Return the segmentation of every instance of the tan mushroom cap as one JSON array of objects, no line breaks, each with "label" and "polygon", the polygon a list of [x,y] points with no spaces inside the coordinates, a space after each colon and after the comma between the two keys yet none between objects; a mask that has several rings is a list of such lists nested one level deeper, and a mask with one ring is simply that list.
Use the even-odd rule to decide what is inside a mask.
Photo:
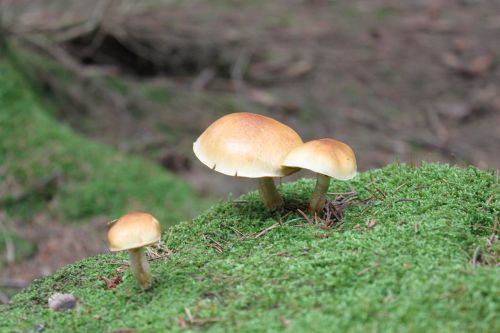
[{"label": "tan mushroom cap", "polygon": [[357,167],[354,153],[348,145],[342,142],[332,139],[317,139],[306,143],[296,148],[288,154],[283,163],[283,166],[307,169],[327,176],[342,180],[348,180],[354,177],[357,172]]},{"label": "tan mushroom cap", "polygon": [[150,213],[144,213],[137,212],[124,215],[112,225],[108,232],[108,241],[111,251],[120,251],[143,247],[159,241],[161,235],[160,224]]},{"label": "tan mushroom cap", "polygon": [[282,162],[285,156],[293,149],[303,144],[302,139],[293,129],[269,117],[251,113],[233,113],[222,117],[210,125],[193,144],[193,150],[198,159],[204,164],[214,170],[227,175],[252,178],[285,176],[296,171],[296,169],[282,167]]}]

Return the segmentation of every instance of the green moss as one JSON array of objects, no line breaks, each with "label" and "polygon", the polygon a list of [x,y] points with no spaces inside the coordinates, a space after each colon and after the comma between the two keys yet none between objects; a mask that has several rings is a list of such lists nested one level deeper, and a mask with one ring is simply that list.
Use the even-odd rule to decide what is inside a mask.
[{"label": "green moss", "polygon": [[[7,62],[0,59],[0,148],[1,163],[0,168],[0,186],[4,186],[0,203],[10,215],[28,218],[42,210],[60,220],[71,222],[86,221],[98,215],[114,218],[130,210],[147,210],[158,216],[159,220],[166,226],[185,218],[198,211],[195,197],[189,187],[175,177],[156,166],[144,162],[138,158],[119,154],[104,146],[90,141],[53,119],[41,105],[40,101],[30,92],[29,88]],[[49,186],[44,186],[41,191],[35,190],[48,179],[53,179]],[[24,199],[16,200],[20,196]]]},{"label": "green moss", "polygon": [[[466,169],[425,163],[422,167],[395,165],[362,174],[351,182],[332,182],[330,190],[337,192],[357,190],[361,199],[377,197],[367,203],[353,205],[346,209],[343,222],[328,230],[307,223],[299,214],[292,212],[281,216],[281,225],[256,238],[258,233],[278,222],[278,216],[265,211],[256,192],[246,195],[240,203],[225,202],[218,204],[196,219],[178,224],[165,233],[161,247],[173,250],[172,258],[151,261],[155,280],[154,289],[140,293],[129,272],[119,273],[117,269],[125,255],[103,255],[86,259],[61,270],[54,275],[37,281],[2,308],[0,331],[25,331],[35,324],[44,324],[47,332],[86,331],[108,331],[120,328],[133,328],[140,332],[165,331],[180,331],[179,316],[187,321],[186,308],[197,320],[218,319],[201,327],[190,325],[195,330],[253,332],[290,330],[297,332],[461,332],[466,331],[499,332],[500,290],[498,266],[482,264],[474,268],[470,263],[476,247],[489,254],[487,239],[491,235],[494,217],[500,214],[500,197],[499,180],[494,174],[473,168]],[[287,203],[306,204],[313,187],[313,180],[301,180],[281,186]],[[80,300],[78,309],[65,313],[51,312],[47,307],[47,298],[56,291],[74,293]],[[101,277],[123,275],[123,282],[114,289],[106,289]],[[376,227],[366,228],[366,222],[376,218]]]},{"label": "green moss", "polygon": [[163,104],[171,102],[175,96],[174,92],[170,90],[166,87],[156,86],[152,84],[147,84],[145,83],[140,86],[140,92],[143,96],[152,101],[161,104]]},{"label": "green moss", "polygon": [[129,84],[125,81],[121,79],[116,76],[110,76],[106,78],[106,80],[107,84],[114,90],[119,93],[124,95],[128,93],[130,89]]},{"label": "green moss", "polygon": [[29,67],[35,70],[42,70],[50,73],[52,77],[56,79],[60,82],[66,84],[71,84],[77,79],[74,75],[58,62],[46,56],[44,56],[35,52],[23,53],[25,52],[16,52],[16,56],[21,58],[22,62],[29,64]]},{"label": "green moss", "polygon": [[392,18],[400,13],[398,11],[396,8],[388,7],[381,7],[374,10],[373,11],[373,15],[376,20],[384,22],[385,21]]}]

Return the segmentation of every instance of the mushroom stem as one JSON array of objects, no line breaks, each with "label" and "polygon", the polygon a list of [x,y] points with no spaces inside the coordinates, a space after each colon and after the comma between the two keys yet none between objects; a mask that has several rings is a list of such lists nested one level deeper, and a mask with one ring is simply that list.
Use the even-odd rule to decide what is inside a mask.
[{"label": "mushroom stem", "polygon": [[284,202],[281,196],[277,190],[273,180],[271,177],[263,177],[257,179],[258,187],[262,200],[264,204],[267,208],[272,210],[278,208],[282,206]]},{"label": "mushroom stem", "polygon": [[326,193],[328,189],[330,181],[330,177],[319,173],[317,173],[317,180],[315,188],[310,202],[309,211],[312,213],[319,213],[323,208],[325,203]]},{"label": "mushroom stem", "polygon": [[131,266],[132,273],[138,282],[141,288],[145,290],[149,289],[152,283],[152,277],[150,267],[148,262],[144,254],[144,247],[129,250],[130,268]]}]

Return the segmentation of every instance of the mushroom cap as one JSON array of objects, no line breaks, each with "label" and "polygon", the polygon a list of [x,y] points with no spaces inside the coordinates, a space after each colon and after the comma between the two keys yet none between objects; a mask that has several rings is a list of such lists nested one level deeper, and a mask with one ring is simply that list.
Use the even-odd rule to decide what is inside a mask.
[{"label": "mushroom cap", "polygon": [[148,213],[135,212],[126,214],[116,221],[108,231],[108,241],[111,251],[120,251],[138,248],[152,244],[160,240],[161,232],[160,224],[152,215]]},{"label": "mushroom cap", "polygon": [[283,163],[283,166],[307,169],[327,176],[342,180],[348,180],[354,177],[357,172],[357,167],[354,153],[348,145],[342,142],[332,139],[320,139],[307,142],[291,151],[286,157]]},{"label": "mushroom cap", "polygon": [[283,167],[282,162],[286,155],[293,149],[303,144],[302,139],[294,130],[278,121],[268,117],[256,114],[243,112],[229,114],[217,120],[209,126],[193,144],[193,150],[198,159],[204,164],[214,170],[227,175],[252,178],[269,177],[282,177],[297,171],[297,169]]}]

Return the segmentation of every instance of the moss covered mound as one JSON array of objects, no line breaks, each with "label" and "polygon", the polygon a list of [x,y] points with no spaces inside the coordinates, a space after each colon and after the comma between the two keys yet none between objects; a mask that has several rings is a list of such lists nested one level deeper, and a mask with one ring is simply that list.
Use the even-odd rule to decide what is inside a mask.
[{"label": "moss covered mound", "polygon": [[[38,280],[1,309],[0,331],[21,331],[31,329],[35,324],[44,325],[46,332],[66,332],[70,330],[91,332],[133,329],[140,332],[192,330],[254,332],[259,331],[336,332],[460,332],[467,331],[500,332],[500,298],[498,242],[489,245],[495,217],[500,214],[500,193],[498,176],[476,169],[427,164],[420,167],[395,165],[362,174],[351,182],[333,182],[329,190],[339,192],[357,190],[361,199],[373,198],[365,203],[358,202],[345,210],[343,220],[331,228],[310,224],[298,213],[293,212],[279,216],[265,211],[256,192],[243,196],[240,201],[220,203],[192,221],[180,223],[166,232],[160,247],[173,251],[170,257],[151,261],[155,281],[153,289],[147,292],[139,291],[129,271],[123,269],[124,254],[92,257],[62,269],[55,275]],[[305,203],[312,191],[314,181],[303,180],[283,185],[281,190],[289,204]],[[79,300],[77,308],[66,313],[48,310],[47,299],[54,292],[72,292]],[[102,276],[109,278],[120,276],[124,280],[111,290],[105,286]]]},{"label": "moss covered mound", "polygon": [[96,216],[118,217],[126,211],[146,209],[156,215],[165,227],[187,217],[198,207],[193,202],[198,201],[189,187],[175,177],[156,166],[146,163],[140,159],[117,153],[102,145],[90,141],[74,132],[51,117],[30,87],[7,60],[0,58],[0,206],[11,215],[29,218],[41,211],[50,214],[55,220],[71,222],[87,221]]}]

